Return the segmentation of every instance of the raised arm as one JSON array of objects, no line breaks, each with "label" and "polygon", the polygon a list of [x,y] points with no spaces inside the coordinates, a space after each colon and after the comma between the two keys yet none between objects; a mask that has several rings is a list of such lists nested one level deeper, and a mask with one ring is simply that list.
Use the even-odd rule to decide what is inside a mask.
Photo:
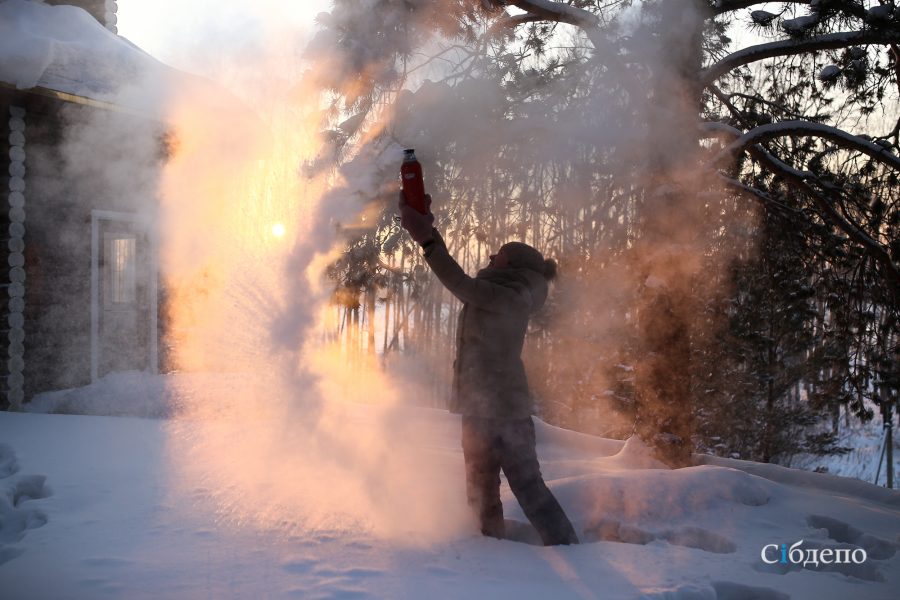
[{"label": "raised arm", "polygon": [[505,312],[511,310],[529,311],[531,305],[531,294],[527,284],[514,282],[505,285],[487,280],[469,277],[450,254],[443,239],[436,230],[432,229],[431,238],[423,243],[425,260],[443,285],[455,296],[463,302],[491,312]]},{"label": "raised arm", "polygon": [[450,254],[442,237],[432,226],[434,218],[430,211],[431,197],[426,195],[426,204],[429,208],[428,213],[424,215],[406,204],[401,192],[399,206],[401,217],[401,226],[408,231],[412,238],[423,247],[426,262],[444,286],[462,302],[493,312],[502,312],[512,310],[529,310],[531,306],[531,292],[526,282],[511,282],[505,284],[469,277]]}]

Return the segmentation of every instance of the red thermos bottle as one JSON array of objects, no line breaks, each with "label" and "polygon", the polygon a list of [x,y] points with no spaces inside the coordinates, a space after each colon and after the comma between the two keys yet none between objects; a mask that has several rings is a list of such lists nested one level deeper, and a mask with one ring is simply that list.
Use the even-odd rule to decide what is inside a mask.
[{"label": "red thermos bottle", "polygon": [[425,203],[425,196],[423,175],[421,165],[415,156],[414,149],[406,149],[404,152],[404,159],[400,170],[402,190],[407,204],[423,214],[427,214],[428,210]]}]

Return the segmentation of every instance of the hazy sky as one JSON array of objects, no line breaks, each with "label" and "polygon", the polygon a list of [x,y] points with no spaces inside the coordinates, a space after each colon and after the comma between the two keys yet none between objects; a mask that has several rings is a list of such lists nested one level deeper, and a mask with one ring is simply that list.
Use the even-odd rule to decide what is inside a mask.
[{"label": "hazy sky", "polygon": [[316,14],[329,9],[332,0],[189,0],[118,0],[118,32],[160,60],[178,68],[202,74],[212,74],[218,62],[246,53],[258,52],[264,39],[271,39],[274,34],[299,33],[298,45],[313,26]]}]

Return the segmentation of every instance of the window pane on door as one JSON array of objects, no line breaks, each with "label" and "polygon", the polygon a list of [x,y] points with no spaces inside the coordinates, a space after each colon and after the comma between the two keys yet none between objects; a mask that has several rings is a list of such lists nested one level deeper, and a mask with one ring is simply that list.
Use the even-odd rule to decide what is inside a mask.
[{"label": "window pane on door", "polygon": [[120,305],[134,303],[136,299],[136,237],[127,235],[112,235],[106,238],[105,261],[108,289],[107,301],[112,304]]}]

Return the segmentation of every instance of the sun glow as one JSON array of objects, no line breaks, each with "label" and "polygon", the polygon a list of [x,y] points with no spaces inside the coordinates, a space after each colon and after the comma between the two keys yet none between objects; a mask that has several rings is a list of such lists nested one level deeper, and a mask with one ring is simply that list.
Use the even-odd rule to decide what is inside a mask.
[{"label": "sun glow", "polygon": [[[446,478],[446,470],[461,471],[455,456],[420,452],[431,440],[430,420],[410,422],[395,411],[402,399],[423,397],[423,385],[412,377],[392,378],[374,352],[361,360],[321,335],[334,311],[330,303],[333,281],[323,276],[346,247],[345,234],[359,223],[375,221],[362,199],[371,192],[367,177],[349,179],[331,169],[318,168],[328,140],[324,135],[321,74],[334,71],[328,60],[296,64],[300,34],[284,26],[281,12],[255,9],[235,35],[222,35],[221,21],[231,13],[224,9],[209,11],[213,24],[196,43],[216,56],[206,61],[202,52],[183,54],[173,64],[195,64],[212,79],[188,78],[174,88],[164,107],[170,149],[158,186],[160,201],[160,257],[166,292],[166,349],[169,368],[190,378],[168,436],[172,489],[191,494],[200,481],[211,492],[202,499],[202,511],[214,513],[218,521],[287,535],[316,529],[366,531],[411,544],[457,536],[472,518],[464,502],[447,508],[446,497],[464,497],[461,478]],[[359,136],[363,145],[382,130],[374,127]],[[360,337],[360,323],[351,319],[346,325]],[[400,156],[385,154],[394,170]],[[449,464],[432,470],[435,459]],[[233,50],[228,56],[219,56],[223,47]]]},{"label": "sun glow", "polygon": [[[311,109],[299,103],[270,107],[263,119],[214,85],[205,84],[194,87],[183,86],[167,108],[169,130],[174,141],[160,184],[164,236],[160,252],[171,300],[167,308],[170,335],[175,341],[170,358],[172,365],[183,371],[233,371],[267,367],[272,357],[256,356],[270,335],[271,319],[286,310],[292,278],[285,274],[292,246],[283,242],[308,235],[308,214],[322,192],[320,182],[302,181],[297,176],[298,166],[318,153],[318,128]],[[229,323],[246,320],[238,342]],[[187,223],[205,223],[206,235],[198,236]],[[245,315],[255,314],[262,302],[267,308],[254,319]],[[276,89],[267,94],[271,98],[283,97]]]}]

